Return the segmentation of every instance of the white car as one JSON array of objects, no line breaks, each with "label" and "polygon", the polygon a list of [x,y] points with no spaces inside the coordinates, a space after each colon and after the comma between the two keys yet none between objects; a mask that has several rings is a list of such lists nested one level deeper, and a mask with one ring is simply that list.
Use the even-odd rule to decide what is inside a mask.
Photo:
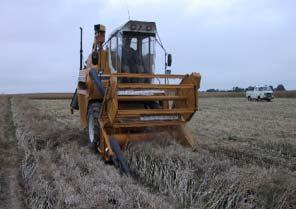
[{"label": "white car", "polygon": [[273,90],[269,86],[265,85],[266,86],[257,86],[252,90],[246,91],[246,96],[249,101],[250,101],[254,100],[259,101],[263,100],[270,101],[274,98],[273,94]]}]

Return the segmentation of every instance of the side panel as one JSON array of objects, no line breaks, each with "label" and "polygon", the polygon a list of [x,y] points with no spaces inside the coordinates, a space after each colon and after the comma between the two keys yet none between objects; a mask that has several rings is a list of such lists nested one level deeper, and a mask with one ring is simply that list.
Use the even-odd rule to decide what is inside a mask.
[{"label": "side panel", "polygon": [[104,69],[104,74],[110,74],[109,64],[108,59],[108,55],[107,51],[102,51],[100,52],[99,63],[99,68]]},{"label": "side panel", "polygon": [[[190,89],[178,89],[177,91],[177,95],[180,96],[186,96],[188,100],[184,101],[175,101],[175,107],[178,108],[186,108],[198,110],[198,90],[200,87],[200,83],[201,77],[199,73],[192,73],[190,76],[186,75],[180,83],[180,85],[185,84],[193,84],[194,86],[194,88]],[[189,121],[192,116],[192,114],[183,114],[184,119]]]},{"label": "side panel", "polygon": [[117,91],[117,79],[115,77],[111,77],[110,80],[110,87],[111,87],[108,93],[107,98],[108,99],[107,104],[107,111],[110,122],[113,123],[114,120],[116,116],[118,109]]}]

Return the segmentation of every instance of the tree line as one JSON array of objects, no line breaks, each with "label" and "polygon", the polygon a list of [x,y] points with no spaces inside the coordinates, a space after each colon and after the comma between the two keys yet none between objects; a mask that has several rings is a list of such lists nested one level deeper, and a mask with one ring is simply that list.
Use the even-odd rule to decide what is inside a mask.
[{"label": "tree line", "polygon": [[[228,90],[212,89],[207,89],[206,92],[243,92],[251,90],[255,89],[254,88],[254,86],[250,86],[246,88],[243,88],[236,86],[237,87],[233,87],[232,90]],[[283,84],[279,84],[275,89],[273,86],[268,86],[274,91],[284,91],[286,90]]]}]

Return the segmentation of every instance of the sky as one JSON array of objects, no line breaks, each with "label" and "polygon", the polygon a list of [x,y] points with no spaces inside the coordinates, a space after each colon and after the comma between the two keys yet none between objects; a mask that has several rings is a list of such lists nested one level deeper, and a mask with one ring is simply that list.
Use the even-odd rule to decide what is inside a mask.
[{"label": "sky", "polygon": [[[290,0],[164,0],[57,0],[44,1],[36,0],[2,0],[0,11],[0,58],[1,62],[0,93],[57,92],[71,92],[75,90],[79,68],[79,26],[84,27],[84,58],[89,54],[93,38],[93,25],[100,23],[106,25],[107,35],[128,20],[129,16],[131,20],[155,21],[162,41],[166,48],[173,56],[172,73],[183,74],[194,72],[200,72],[202,76],[201,91],[211,88],[230,89],[235,86],[246,87],[253,85],[266,84],[276,86],[281,83],[288,89],[296,89],[296,1]],[[163,64],[156,67],[156,72],[163,72]],[[163,56],[157,58],[158,63],[163,63]]]}]

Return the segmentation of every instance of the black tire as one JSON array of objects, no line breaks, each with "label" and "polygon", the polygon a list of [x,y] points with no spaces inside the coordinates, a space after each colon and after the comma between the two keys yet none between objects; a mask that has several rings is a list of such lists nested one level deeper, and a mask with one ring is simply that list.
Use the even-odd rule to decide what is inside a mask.
[{"label": "black tire", "polygon": [[247,101],[251,101],[251,97],[249,95],[247,99],[249,100]]},{"label": "black tire", "polygon": [[123,156],[120,146],[116,140],[110,137],[110,144],[112,149],[115,154],[115,157],[112,159],[115,166],[116,167],[124,174],[129,175],[130,173],[127,161],[126,160]]},{"label": "black tire", "polygon": [[94,148],[95,148],[98,146],[99,140],[99,132],[100,132],[98,119],[99,117],[101,105],[99,102],[93,102],[89,104],[88,109],[88,125],[87,129],[88,135],[88,141],[89,147]]}]

